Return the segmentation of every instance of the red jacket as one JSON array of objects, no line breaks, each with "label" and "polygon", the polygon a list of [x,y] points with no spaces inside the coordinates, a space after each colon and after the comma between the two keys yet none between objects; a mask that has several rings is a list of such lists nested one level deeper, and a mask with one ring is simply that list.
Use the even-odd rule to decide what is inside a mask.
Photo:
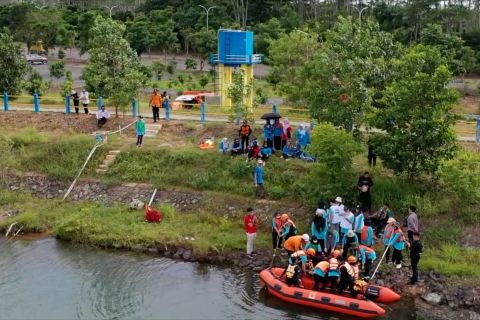
[{"label": "red jacket", "polygon": [[248,214],[245,217],[245,219],[244,226],[247,233],[256,233],[257,231],[257,219],[256,215],[252,215]]}]

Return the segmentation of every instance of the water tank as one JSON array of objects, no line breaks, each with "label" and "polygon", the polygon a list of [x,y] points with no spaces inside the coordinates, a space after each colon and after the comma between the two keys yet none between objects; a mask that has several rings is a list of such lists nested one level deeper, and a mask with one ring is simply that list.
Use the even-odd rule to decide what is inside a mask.
[{"label": "water tank", "polygon": [[254,54],[254,33],[250,31],[224,30],[219,30],[218,39],[218,55],[217,60],[226,65],[231,65],[248,64],[259,63]]}]

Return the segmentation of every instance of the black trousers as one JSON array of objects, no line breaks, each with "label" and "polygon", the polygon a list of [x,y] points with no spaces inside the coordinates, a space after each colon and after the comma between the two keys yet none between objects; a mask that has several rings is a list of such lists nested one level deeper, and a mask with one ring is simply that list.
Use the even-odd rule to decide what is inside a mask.
[{"label": "black trousers", "polygon": [[316,274],[313,275],[315,281],[314,290],[317,289],[318,289],[318,284],[320,283],[324,284],[323,285],[321,289],[321,290],[325,290],[326,287],[328,283],[328,277],[326,276],[322,277]]},{"label": "black trousers", "polygon": [[274,136],[274,149],[277,151],[282,150],[282,140],[281,136]]},{"label": "black trousers", "polygon": [[249,136],[241,136],[241,145],[242,151],[243,153],[247,152],[249,143]]},{"label": "black trousers", "polygon": [[354,281],[350,279],[349,280],[341,279],[338,287],[338,291],[341,293],[343,291],[347,288],[349,289],[351,295],[355,297],[357,294],[357,293],[354,289]]},{"label": "black trousers", "polygon": [[371,211],[372,201],[370,192],[360,192],[358,199],[359,201],[362,205],[364,209],[368,210],[369,213]]},{"label": "black trousers", "polygon": [[86,105],[87,104],[83,104],[85,114],[89,114],[88,104]]},{"label": "black trousers", "polygon": [[364,271],[363,275],[366,277],[370,275],[370,269],[372,265],[372,260],[368,259],[366,259],[364,266]]},{"label": "black trousers", "polygon": [[137,141],[136,145],[142,145],[143,141],[143,135],[138,135],[137,137]]},{"label": "black trousers", "polygon": [[256,192],[256,197],[263,198],[265,198],[266,193],[265,188],[263,184],[258,184],[256,187],[255,194]]},{"label": "black trousers", "polygon": [[155,123],[158,120],[160,120],[159,115],[159,109],[161,108],[153,106],[152,107],[153,119]]},{"label": "black trousers", "polygon": [[369,165],[374,167],[376,166],[376,162],[377,156],[375,155],[368,155],[368,159]]},{"label": "black trousers", "polygon": [[97,120],[97,124],[100,129],[103,125],[105,125],[107,121],[108,120],[104,117],[101,117],[103,118]]},{"label": "black trousers", "polygon": [[407,231],[409,243],[412,244],[413,242],[413,233],[415,233],[411,230],[409,230]]},{"label": "black trousers", "polygon": [[[282,237],[279,237],[277,232],[274,230],[272,230],[272,245],[273,249],[277,248],[281,248],[282,242]],[[278,244],[277,242],[278,240]]]},{"label": "black trousers", "polygon": [[271,139],[266,139],[267,145],[268,147],[273,149],[273,140]]},{"label": "black trousers", "polygon": [[[386,253],[386,263],[388,263],[390,259],[391,248],[387,246],[385,246],[385,250],[387,250]],[[392,256],[392,260],[393,262],[393,258]],[[388,251],[387,249],[388,247]]]},{"label": "black trousers", "polygon": [[411,283],[416,283],[418,280],[418,265],[420,258],[421,257],[411,257],[411,264],[412,272],[412,276],[410,280]]},{"label": "black trousers", "polygon": [[394,248],[393,250],[392,261],[396,264],[400,264],[402,262],[403,258],[402,251]]},{"label": "black trousers", "polygon": [[330,290],[333,292],[337,290],[337,286],[338,276],[328,276],[328,280],[330,283]]}]

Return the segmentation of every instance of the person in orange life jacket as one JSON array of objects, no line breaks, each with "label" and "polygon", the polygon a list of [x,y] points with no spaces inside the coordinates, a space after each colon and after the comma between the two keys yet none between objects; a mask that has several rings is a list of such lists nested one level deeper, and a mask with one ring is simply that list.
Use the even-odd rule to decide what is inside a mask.
[{"label": "person in orange life jacket", "polygon": [[325,241],[327,236],[328,228],[327,224],[328,218],[327,212],[323,209],[323,205],[322,208],[317,208],[315,215],[311,224],[311,235],[316,237],[321,246],[321,250],[319,251],[324,251],[325,247]]},{"label": "person in orange life jacket", "polygon": [[358,247],[359,241],[359,240],[357,236],[353,231],[354,230],[349,230],[348,233],[345,234],[342,239],[343,255],[342,255],[344,260],[348,259],[347,258],[348,250],[353,246],[351,245],[356,244]]},{"label": "person in orange life jacket", "polygon": [[340,268],[340,279],[338,287],[339,293],[341,293],[347,288],[349,289],[351,296],[356,297],[357,293],[354,288],[355,281],[358,280],[358,267],[357,258],[353,256],[349,256],[345,262],[344,262]]},{"label": "person in orange life jacket", "polygon": [[278,120],[280,119],[276,119],[274,120],[273,129],[273,134],[274,150],[277,151],[281,151],[282,149],[282,143],[283,127],[282,123]]},{"label": "person in orange life jacket", "polygon": [[252,132],[252,130],[247,120],[244,120],[239,130],[239,136],[241,140],[241,146],[242,152],[246,153],[249,145],[249,138]]},{"label": "person in orange life jacket", "polygon": [[376,259],[376,254],[375,250],[366,246],[360,244],[359,249],[359,259],[363,267],[363,275],[367,278],[370,274],[370,269],[372,264]]},{"label": "person in orange life jacket", "polygon": [[290,219],[288,214],[284,213],[281,217],[282,223],[282,231],[280,235],[280,237],[284,237],[284,241],[286,241],[291,237],[297,234],[297,229],[295,223]]},{"label": "person in orange life jacket", "polygon": [[366,246],[368,247],[372,247],[375,243],[375,238],[374,234],[373,229],[371,226],[371,223],[369,219],[365,219],[365,224],[362,230],[360,240],[361,244]]},{"label": "person in orange life jacket", "polygon": [[332,256],[328,261],[329,263],[328,280],[330,283],[330,288],[332,292],[335,292],[340,274],[340,258],[341,254],[339,250],[334,250],[332,254]]},{"label": "person in orange life jacket", "polygon": [[393,234],[395,225],[397,223],[395,219],[392,217],[387,220],[387,225],[386,225],[382,239],[385,246],[386,252],[385,259],[386,257],[386,261],[387,265],[389,263],[391,248],[389,248],[390,240]]},{"label": "person in orange life jacket", "polygon": [[280,237],[281,232],[282,228],[282,224],[281,216],[280,212],[275,212],[273,217],[272,220],[272,241],[273,249],[280,248],[281,248],[282,241],[282,237]]},{"label": "person in orange life jacket", "polygon": [[253,256],[255,248],[255,244],[257,228],[258,220],[255,211],[251,208],[247,208],[247,214],[245,217],[244,222],[244,226],[246,231],[247,239],[247,254],[249,258],[253,258]]},{"label": "person in orange life jacket", "polygon": [[310,238],[308,234],[305,234],[301,235],[295,235],[288,238],[284,243],[284,247],[286,250],[289,256],[293,253],[300,250],[304,250],[305,246],[309,242]]},{"label": "person in orange life jacket", "polygon": [[356,233],[359,240],[361,239],[361,237],[364,225],[365,225],[365,221],[364,212],[365,212],[364,208],[359,207],[358,206],[355,215],[355,217],[353,227],[354,232]]},{"label": "person in orange life jacket", "polygon": [[325,290],[327,286],[328,282],[328,274],[330,266],[330,265],[326,258],[321,261],[317,263],[316,264],[313,272],[314,282],[315,280],[314,289],[320,289],[318,285],[321,283],[323,284],[321,290]]},{"label": "person in orange life jacket", "polygon": [[235,138],[231,149],[231,154],[234,155],[238,155],[242,154],[242,152],[240,142],[238,138]]},{"label": "person in orange life jacket", "polygon": [[254,138],[252,142],[252,144],[248,149],[248,160],[260,158],[260,145],[259,147],[257,138]]},{"label": "person in orange life jacket", "polygon": [[393,233],[390,242],[393,247],[393,252],[392,259],[394,264],[396,264],[396,268],[399,269],[403,266],[401,263],[403,259],[402,252],[405,248],[405,244],[410,245],[406,239],[401,229],[399,224],[395,224]]},{"label": "person in orange life jacket", "polygon": [[303,287],[301,280],[306,271],[306,265],[308,261],[307,253],[303,250],[298,250],[290,255],[289,256],[287,269],[284,271],[287,275],[287,284],[292,285]]},{"label": "person in orange life jacket", "polygon": [[411,244],[410,251],[410,255],[412,271],[412,276],[409,281],[408,284],[415,284],[418,280],[418,265],[420,258],[420,256],[423,250],[423,246],[421,242],[420,241],[420,235],[417,231],[413,235],[413,241]]}]

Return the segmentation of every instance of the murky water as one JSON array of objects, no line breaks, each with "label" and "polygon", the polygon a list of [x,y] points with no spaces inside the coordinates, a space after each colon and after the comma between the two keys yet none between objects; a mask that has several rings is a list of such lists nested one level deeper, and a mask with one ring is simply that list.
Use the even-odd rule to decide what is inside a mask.
[{"label": "murky water", "polygon": [[[234,270],[125,252],[103,250],[63,243],[51,238],[37,240],[8,240],[0,239],[0,319],[352,319],[285,303],[271,296],[261,288],[257,273],[245,273]],[[399,304],[386,307],[389,316],[381,318],[399,320],[414,319],[411,308],[404,302]]]}]

